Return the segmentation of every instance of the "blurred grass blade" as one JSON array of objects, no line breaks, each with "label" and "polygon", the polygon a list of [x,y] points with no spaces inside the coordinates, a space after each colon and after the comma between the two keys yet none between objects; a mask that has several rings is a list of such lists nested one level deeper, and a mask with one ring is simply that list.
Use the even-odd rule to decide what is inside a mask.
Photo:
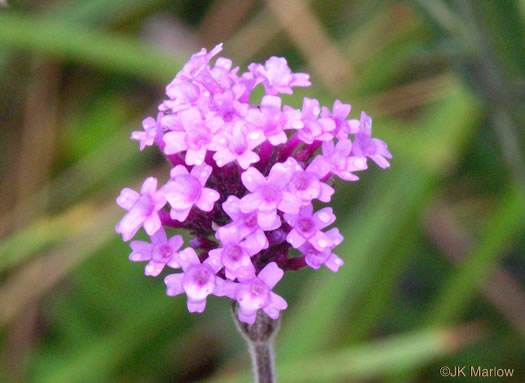
[{"label": "blurred grass blade", "polygon": [[359,312],[357,312],[347,333],[344,337],[344,341],[350,343],[354,343],[363,339],[373,330],[384,313],[384,311],[388,306],[396,289],[396,284],[399,281],[407,263],[416,255],[419,243],[416,233],[410,230],[410,225],[406,225],[405,236],[396,239],[398,241],[392,241],[392,251],[384,259],[380,267],[382,272],[377,274],[374,281],[374,288],[370,289],[362,301]]},{"label": "blurred grass blade", "polygon": [[101,69],[129,75],[134,75],[144,79],[156,81],[164,83],[172,79],[181,67],[182,61],[172,55],[165,54],[159,50],[128,38],[107,33],[98,32],[60,21],[34,16],[23,15],[5,11],[0,13],[0,43],[16,49],[28,50],[74,61]]},{"label": "blurred grass blade", "polygon": [[[349,348],[328,354],[321,354],[314,357],[308,356],[302,359],[291,362],[277,363],[277,374],[281,382],[317,382],[322,380],[333,381],[344,378],[364,379],[377,378],[386,374],[403,371],[425,365],[438,358],[451,353],[471,342],[480,335],[478,326],[467,326],[458,328],[444,329],[420,330],[416,332],[392,337],[387,339]],[[208,382],[235,383],[246,382],[250,380],[248,372],[232,377],[221,377]]]},{"label": "blurred grass blade", "polygon": [[449,6],[444,0],[414,0],[430,17],[443,29],[452,35],[460,35],[465,33],[465,26],[463,25],[463,21]]},{"label": "blurred grass blade", "polygon": [[40,361],[43,363],[37,366],[38,370],[33,381],[37,383],[78,382],[97,382],[101,379],[107,379],[131,357],[133,353],[159,336],[173,336],[173,323],[181,324],[183,319],[178,318],[183,312],[180,308],[181,304],[170,302],[165,295],[155,295],[146,300],[131,313],[120,319],[118,327],[114,329],[105,336],[101,336],[85,340],[84,344],[74,352],[55,356],[59,358],[51,366],[45,363],[45,359]]},{"label": "blurred grass blade", "polygon": [[[44,228],[45,237],[33,239],[31,233],[31,228],[18,239],[18,243],[12,244],[11,248],[16,262],[20,261],[18,257],[31,255],[35,250],[30,247],[40,248],[45,245],[49,245],[46,241],[60,237],[68,238],[63,243],[52,250],[45,257],[38,257],[7,278],[1,286],[0,291],[0,326],[8,323],[18,315],[28,303],[40,298],[69,272],[93,252],[111,239],[116,238],[113,229],[114,225],[121,213],[117,207],[112,204],[106,207],[98,208],[80,206],[69,211],[62,217],[58,218],[49,231]],[[28,242],[26,251],[22,253],[18,252],[16,244],[23,248],[24,240]],[[67,227],[69,231],[61,230]],[[28,281],[33,282],[28,287]]]},{"label": "blurred grass blade", "polygon": [[444,286],[435,302],[434,307],[428,315],[427,322],[433,325],[440,325],[454,321],[462,314],[467,305],[469,300],[486,280],[486,276],[494,266],[505,254],[505,249],[510,246],[511,241],[525,226],[525,196],[519,186],[514,186],[502,199],[501,205],[487,225],[483,236],[477,248],[473,250],[471,254],[465,257],[464,263]]},{"label": "blurred grass blade", "polygon": [[62,241],[75,235],[83,232],[90,227],[96,222],[98,208],[93,204],[86,203],[74,207],[55,217],[44,217],[17,232],[0,242],[0,273],[25,261],[37,252],[42,251],[54,244]]},{"label": "blurred grass blade", "polygon": [[50,18],[59,19],[69,22],[91,24],[106,24],[114,20],[119,20],[131,14],[143,11],[145,9],[150,9],[161,4],[167,2],[167,0],[114,0],[110,1],[104,0],[92,0],[88,1],[78,1],[60,2],[51,4],[45,10]]},{"label": "blurred grass blade", "polygon": [[[502,199],[501,205],[489,222],[486,226],[484,234],[477,248],[465,257],[464,264],[452,276],[441,290],[432,307],[425,319],[427,326],[437,327],[457,320],[466,309],[469,301],[486,279],[489,272],[505,254],[505,249],[509,246],[510,242],[525,226],[525,197],[520,186],[514,185],[507,192]],[[417,370],[392,375],[388,381],[392,383],[406,383],[416,381]]]}]

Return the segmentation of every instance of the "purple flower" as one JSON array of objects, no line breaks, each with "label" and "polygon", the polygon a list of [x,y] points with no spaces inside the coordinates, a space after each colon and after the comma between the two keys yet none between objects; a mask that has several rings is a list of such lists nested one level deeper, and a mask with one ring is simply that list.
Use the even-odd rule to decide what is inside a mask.
[{"label": "purple flower", "polygon": [[209,72],[214,79],[220,84],[221,88],[226,89],[233,88],[238,85],[239,81],[237,74],[239,67],[232,68],[233,64],[232,60],[224,57],[218,57],[213,67],[209,69]]},{"label": "purple flower", "polygon": [[120,220],[116,226],[116,232],[122,234],[123,240],[126,241],[130,240],[143,225],[147,235],[152,235],[161,228],[161,223],[158,212],[166,203],[166,199],[163,190],[156,190],[157,186],[157,179],[153,177],[148,177],[142,185],[140,194],[129,188],[124,188],[117,199],[117,204],[129,212]]},{"label": "purple flower", "polygon": [[271,169],[268,177],[264,177],[258,170],[252,167],[248,168],[241,176],[243,184],[251,193],[243,197],[240,202],[240,208],[243,213],[249,213],[257,210],[257,221],[262,230],[267,230],[274,225],[278,210],[286,213],[297,214],[301,205],[301,201],[289,192],[285,191],[285,187],[289,180],[292,174],[292,169],[281,163],[277,163]]},{"label": "purple flower", "polygon": [[332,224],[336,218],[331,208],[324,208],[313,214],[313,207],[310,203],[309,205],[302,207],[297,215],[289,214],[285,214],[284,218],[289,225],[292,226],[292,230],[288,233],[286,240],[295,248],[300,248],[305,242],[309,242],[316,250],[323,251],[333,246],[333,240],[326,234],[320,230]]},{"label": "purple flower", "polygon": [[188,109],[192,106],[206,102],[208,97],[202,84],[195,80],[200,77],[203,78],[203,72],[208,72],[209,68],[209,61],[222,50],[222,44],[219,44],[209,53],[204,49],[193,55],[171,82],[166,86],[166,93],[169,99],[165,101],[159,106],[159,110],[164,112],[169,110],[173,112],[177,112]]},{"label": "purple flower", "polygon": [[202,100],[201,90],[199,86],[189,81],[175,81],[166,87],[166,93],[170,99],[163,102],[159,107],[160,112],[170,111],[174,113],[189,109],[190,108]]},{"label": "purple flower", "polygon": [[309,242],[305,242],[299,249],[300,252],[305,255],[305,261],[307,265],[314,269],[318,269],[323,264],[333,272],[337,272],[340,267],[344,264],[343,260],[336,255],[332,253],[332,249],[338,245],[343,241],[343,237],[337,228],[332,228],[325,233],[332,240],[332,246],[321,251],[316,248]]},{"label": "purple flower", "polygon": [[218,296],[224,296],[224,280],[216,276],[216,271],[209,262],[201,263],[197,254],[192,248],[187,248],[179,253],[178,258],[184,273],[172,274],[165,277],[164,281],[167,286],[167,296],[175,296],[184,293],[187,295],[187,306],[189,312],[203,312],[205,308],[207,296],[211,294]]},{"label": "purple flower", "polygon": [[168,85],[168,89],[172,83],[187,80],[195,78],[198,74],[207,69],[210,60],[222,50],[222,43],[217,45],[209,53],[204,48],[200,51],[192,55],[189,61],[185,64],[181,70],[176,76],[174,80]]},{"label": "purple flower", "polygon": [[294,195],[302,200],[303,205],[309,204],[312,200],[317,199],[323,202],[329,202],[334,192],[334,189],[325,183],[319,180],[329,172],[329,168],[324,162],[320,163],[320,159],[316,161],[315,159],[305,170],[297,163],[288,185],[288,190]]},{"label": "purple flower", "polygon": [[[226,296],[237,302],[239,319],[252,325],[260,308],[275,320],[287,306],[286,301],[271,291],[285,272],[308,267],[316,269],[323,265],[336,272],[343,262],[332,250],[344,239],[337,228],[322,231],[336,220],[331,207],[321,207],[314,213],[313,200],[329,203],[334,193],[333,182],[334,175],[346,181],[359,180],[354,172],[367,169],[367,157],[385,169],[391,156],[384,141],[371,137],[371,118],[363,112],[360,119],[347,119],[352,107],[336,99],[331,109],[321,106],[318,100],[305,97],[300,111],[284,104],[279,94],[293,94],[292,87],[310,85],[309,74],[292,72],[284,58],[271,57],[263,64],[250,64],[246,73],[240,73],[229,58],[219,57],[210,62],[223,49],[221,43],[209,52],[204,49],[194,54],[166,88],[167,98],[160,104],[157,118],[149,117],[143,121],[143,131],[134,131],[130,137],[140,143],[140,149],[156,144],[172,165],[169,180],[157,190],[157,179],[150,177],[143,184],[140,194],[128,188],[123,189],[116,202],[128,211],[117,225],[116,230],[128,242],[143,225],[151,241],[131,241],[130,261],[147,261],[145,275],[158,276],[165,267],[182,268],[182,273],[168,275],[165,279],[168,295],[187,294],[189,312],[203,312],[208,295]],[[181,235],[168,236],[166,228],[188,230],[191,235],[189,248],[179,252],[183,242]],[[252,92],[261,83],[264,89],[260,105],[251,104]],[[293,247],[304,255],[297,257],[289,253]]]},{"label": "purple flower", "polygon": [[230,92],[233,90],[236,95],[235,98],[238,98],[243,93],[243,89],[236,89],[236,83],[238,78],[236,74],[239,68],[231,69],[231,60],[223,58],[218,58],[214,67],[213,68],[207,67],[200,71],[198,75],[194,77],[194,82],[200,85],[203,89],[205,94],[208,93],[214,98],[214,96]]},{"label": "purple flower", "polygon": [[243,103],[238,99],[244,94],[244,86],[237,85],[231,89],[226,89],[219,93],[213,95],[212,100],[210,104],[210,108],[223,119],[225,123],[228,123],[235,119],[238,119],[246,116],[249,108],[249,104]]},{"label": "purple flower", "polygon": [[366,157],[353,155],[352,148],[353,148],[352,143],[349,139],[340,139],[335,146],[333,141],[327,141],[322,144],[322,157],[326,160],[331,172],[346,181],[356,181],[360,178],[352,173],[352,172],[365,170],[367,168]]},{"label": "purple flower", "polygon": [[[240,201],[238,197],[234,196],[229,196],[226,201],[222,204],[222,208],[231,219],[233,222],[223,227],[228,227],[230,226],[235,227],[239,235],[239,239],[243,239],[253,234],[259,236],[258,232],[263,233],[262,229],[259,226],[257,220],[257,212],[255,211],[248,213],[243,213],[240,208]],[[265,230],[271,231],[279,228],[281,224],[280,218],[276,215],[274,222]]]},{"label": "purple flower", "polygon": [[[204,120],[198,108],[193,107],[179,113],[165,116],[161,121],[169,128],[176,129],[165,134],[164,137],[165,146],[164,151],[168,155],[186,151],[185,161],[187,165],[201,165],[204,161],[206,153],[212,141],[214,135],[222,125],[220,119],[214,118],[208,120]],[[181,126],[183,130],[178,130]]]},{"label": "purple flower", "polygon": [[227,296],[235,300],[239,303],[238,316],[239,320],[246,323],[251,324],[255,322],[257,310],[262,309],[271,319],[277,319],[281,310],[287,309],[287,303],[283,298],[271,291],[273,288],[282,277],[284,273],[275,262],[271,262],[262,269],[257,276],[237,283],[227,282],[227,286],[225,290]]},{"label": "purple flower", "polygon": [[[301,113],[302,114],[301,121],[295,121],[289,126],[292,128],[298,130],[298,137],[304,142],[308,144],[312,144],[314,140],[325,141],[333,139],[332,131],[334,130],[336,126],[334,121],[330,118],[318,117],[321,110],[319,103],[316,99],[312,99],[305,97],[303,101],[303,105]],[[285,111],[289,114],[294,113],[294,109],[286,106]]]},{"label": "purple flower", "polygon": [[159,113],[156,121],[153,117],[148,117],[144,119],[142,123],[144,131],[136,131],[132,132],[131,137],[132,140],[140,141],[140,152],[147,146],[151,146],[160,136],[162,132],[157,121],[158,121],[162,118],[163,114]]},{"label": "purple flower", "polygon": [[129,259],[134,262],[149,261],[145,268],[145,274],[151,276],[158,276],[166,265],[173,268],[179,268],[180,266],[177,259],[177,252],[183,244],[182,236],[178,235],[173,236],[168,240],[165,230],[161,227],[158,231],[151,236],[151,243],[140,241],[132,241],[130,245],[132,249]]},{"label": "purple flower", "polygon": [[288,66],[285,58],[272,57],[265,62],[264,66],[260,64],[251,64],[247,67],[253,74],[264,86],[267,94],[272,95],[276,95],[280,93],[287,94],[292,94],[293,92],[291,88],[296,86],[301,87],[306,87],[311,85],[308,74],[304,73],[292,73],[291,69]]},{"label": "purple flower", "polygon": [[332,113],[328,108],[323,106],[321,110],[321,117],[325,118],[329,118],[333,120],[335,124],[335,129],[333,133],[335,137],[342,139],[347,138],[349,134],[355,134],[358,130],[358,125],[356,125],[347,120],[347,118],[351,110],[351,105],[347,104],[343,104],[340,100],[336,100],[333,105]]},{"label": "purple flower", "polygon": [[162,189],[166,199],[172,208],[170,212],[171,218],[181,222],[186,219],[194,204],[201,210],[207,212],[211,211],[215,203],[220,197],[219,193],[212,189],[204,187],[213,169],[208,165],[204,164],[199,166],[194,166],[189,174],[185,166],[179,165],[173,168],[170,173],[171,179]]},{"label": "purple flower", "polygon": [[388,150],[387,144],[378,139],[371,137],[371,131],[372,119],[364,112],[362,112],[360,118],[359,131],[356,133],[354,143],[352,147],[352,155],[361,157],[365,156],[371,158],[380,168],[388,168],[390,165],[387,159],[391,159],[392,155]]},{"label": "purple flower", "polygon": [[284,128],[288,121],[287,115],[281,111],[281,98],[277,96],[267,95],[262,98],[260,107],[249,109],[246,120],[262,130],[267,140],[274,146],[287,142],[287,137],[284,131]]},{"label": "purple flower", "polygon": [[241,280],[255,276],[255,269],[250,258],[254,255],[258,253],[264,248],[268,247],[268,242],[263,232],[259,230],[256,235],[252,235],[241,242],[239,232],[234,226],[220,228],[217,232],[217,236],[221,243],[222,248],[214,249],[209,251],[209,260],[219,269],[224,267],[226,278],[233,280],[237,279]]},{"label": "purple flower", "polygon": [[217,141],[219,145],[213,157],[218,167],[222,167],[230,162],[235,161],[239,164],[242,169],[246,169],[252,164],[258,162],[260,157],[252,150],[266,140],[261,130],[252,128],[244,122],[239,121],[233,125],[232,132],[224,131],[218,136]]}]

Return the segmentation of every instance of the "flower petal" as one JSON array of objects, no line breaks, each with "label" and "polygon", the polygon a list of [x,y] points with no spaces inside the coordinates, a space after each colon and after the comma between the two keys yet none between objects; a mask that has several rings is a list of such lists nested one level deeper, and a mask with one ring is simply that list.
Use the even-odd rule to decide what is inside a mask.
[{"label": "flower petal", "polygon": [[184,275],[183,273],[179,273],[177,274],[171,274],[165,277],[164,281],[167,286],[167,295],[170,296],[175,296],[180,294],[184,292],[184,291],[182,287],[182,280]]},{"label": "flower petal", "polygon": [[284,271],[278,267],[275,262],[271,262],[262,269],[259,273],[257,277],[261,280],[271,289],[275,286],[284,275]]},{"label": "flower petal", "polygon": [[192,313],[196,312],[197,313],[201,313],[205,310],[206,304],[206,300],[197,301],[191,300],[188,297],[187,303],[187,307],[189,312]]},{"label": "flower petal", "polygon": [[215,190],[208,188],[203,188],[201,194],[200,198],[196,203],[197,207],[203,211],[208,212],[212,210],[216,201],[220,198],[220,194]]},{"label": "flower petal", "polygon": [[244,171],[241,175],[241,179],[245,187],[252,193],[262,186],[266,183],[266,179],[256,168],[251,167]]},{"label": "flower petal", "polygon": [[263,211],[259,210],[257,214],[257,221],[261,229],[266,230],[270,227],[272,227],[276,218],[277,214],[276,210],[274,209],[275,210],[271,210]]},{"label": "flower petal", "polygon": [[130,210],[137,200],[139,199],[140,195],[139,193],[129,188],[123,188],[119,196],[116,201],[119,206],[127,210]]},{"label": "flower petal", "polygon": [[257,193],[252,193],[244,196],[240,201],[240,210],[244,213],[249,213],[255,210],[257,210],[260,205],[263,201],[263,200],[260,194],[256,192]]}]

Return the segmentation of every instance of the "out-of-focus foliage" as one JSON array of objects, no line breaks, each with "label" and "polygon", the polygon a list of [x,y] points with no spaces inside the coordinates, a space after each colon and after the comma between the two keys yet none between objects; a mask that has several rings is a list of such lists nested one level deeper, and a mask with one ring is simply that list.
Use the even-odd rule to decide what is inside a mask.
[{"label": "out-of-focus foliage", "polygon": [[[302,271],[286,275],[277,291],[289,301],[276,342],[278,374],[283,382],[346,382],[359,379],[386,382],[441,382],[440,366],[470,366],[515,368],[513,381],[525,380],[525,263],[524,259],[525,197],[525,74],[524,1],[424,0],[401,1],[241,0],[192,1],[142,0],[64,0],[44,1],[14,0],[0,10],[0,339],[1,345],[0,382],[250,382],[249,360],[225,302],[212,299],[203,315],[188,315],[183,298],[167,298],[162,280],[144,277],[142,266],[127,261],[129,249],[113,231],[122,212],[113,201],[121,188],[153,174],[165,174],[164,160],[152,149],[141,153],[128,136],[147,115],[154,115],[165,86],[192,52],[224,41],[224,54],[242,66],[275,55],[285,56],[294,70],[310,72],[314,89],[300,90],[285,100],[296,107],[308,92],[330,104],[335,97],[353,105],[353,117],[364,108],[374,119],[374,135],[387,141],[394,157],[390,169],[366,172],[358,183],[342,185],[334,206],[345,241],[338,249],[346,264],[338,273]],[[462,381],[479,381],[467,375]]]}]

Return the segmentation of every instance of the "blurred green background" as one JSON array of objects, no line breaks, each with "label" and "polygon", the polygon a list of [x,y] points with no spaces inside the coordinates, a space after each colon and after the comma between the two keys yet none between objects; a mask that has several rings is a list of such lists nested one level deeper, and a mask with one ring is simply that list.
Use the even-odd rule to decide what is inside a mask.
[{"label": "blurred green background", "polygon": [[[435,382],[451,380],[440,376],[440,367],[515,368],[513,378],[487,377],[483,381],[525,381],[525,161],[525,52],[524,27],[525,1],[427,0],[400,1],[200,0],[12,0],[0,9],[0,382],[250,382],[249,359],[241,337],[236,333],[227,300],[211,298],[203,315],[189,315],[183,297],[167,298],[162,279],[143,276],[143,265],[128,262],[129,248],[113,230],[124,211],[113,202],[123,186],[137,186],[148,174],[166,178],[167,164],[153,148],[140,153],[129,137],[147,115],[155,115],[166,85],[192,53],[224,41],[224,54],[244,70],[249,62],[260,62],[273,55],[285,56],[294,70],[311,73],[312,88],[300,89],[285,102],[298,107],[304,96],[316,97],[329,107],[336,98],[353,105],[353,118],[364,109],[374,118],[374,135],[388,142],[393,157],[391,169],[383,171],[372,165],[357,183],[339,184],[334,206],[345,241],[336,251],[346,263],[339,272],[305,270],[287,274],[276,290],[289,301],[276,342],[278,376],[281,382]],[[466,377],[461,381],[481,381],[479,377]]]}]

